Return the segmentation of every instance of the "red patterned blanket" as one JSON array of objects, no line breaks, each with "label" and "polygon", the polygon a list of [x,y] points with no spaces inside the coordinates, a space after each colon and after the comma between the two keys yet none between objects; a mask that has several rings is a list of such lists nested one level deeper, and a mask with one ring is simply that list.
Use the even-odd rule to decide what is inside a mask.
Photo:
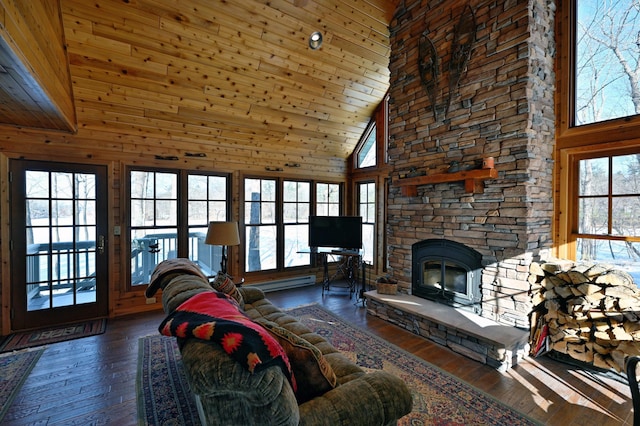
[{"label": "red patterned blanket", "polygon": [[239,308],[236,302],[225,294],[215,291],[207,291],[193,296],[182,304],[172,313],[167,316],[159,326],[160,333],[167,336],[174,336],[180,338],[188,338],[193,337],[218,343],[226,353],[243,365],[252,373],[274,364],[279,365],[296,392],[295,379],[287,355],[282,347],[265,329],[248,318]]}]

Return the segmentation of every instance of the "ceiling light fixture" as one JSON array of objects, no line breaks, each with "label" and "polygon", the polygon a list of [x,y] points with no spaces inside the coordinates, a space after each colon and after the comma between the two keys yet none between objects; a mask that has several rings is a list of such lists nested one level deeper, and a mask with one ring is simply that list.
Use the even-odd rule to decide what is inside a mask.
[{"label": "ceiling light fixture", "polygon": [[316,50],[320,48],[322,44],[323,38],[321,33],[317,31],[311,34],[309,38],[309,47],[314,50]]}]

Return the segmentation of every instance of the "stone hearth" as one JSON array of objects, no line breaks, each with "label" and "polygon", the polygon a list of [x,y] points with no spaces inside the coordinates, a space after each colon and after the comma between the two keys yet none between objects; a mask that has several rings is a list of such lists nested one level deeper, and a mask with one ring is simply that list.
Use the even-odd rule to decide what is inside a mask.
[{"label": "stone hearth", "polygon": [[378,317],[431,340],[465,356],[503,371],[515,365],[529,353],[529,332],[518,328],[500,324],[462,309],[455,308],[408,294],[384,295],[374,290],[365,293],[367,313]]}]

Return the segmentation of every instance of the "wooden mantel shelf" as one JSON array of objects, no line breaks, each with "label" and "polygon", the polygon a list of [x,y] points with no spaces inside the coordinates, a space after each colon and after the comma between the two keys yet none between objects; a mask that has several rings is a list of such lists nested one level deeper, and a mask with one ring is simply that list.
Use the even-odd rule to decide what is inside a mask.
[{"label": "wooden mantel shelf", "polygon": [[398,179],[395,180],[395,185],[400,186],[404,196],[417,196],[417,187],[421,185],[434,184],[447,182],[464,181],[465,185],[465,191],[468,193],[484,193],[484,180],[493,179],[498,178],[498,171],[494,168],[488,168],[486,169],[478,169],[449,173],[443,173]]}]

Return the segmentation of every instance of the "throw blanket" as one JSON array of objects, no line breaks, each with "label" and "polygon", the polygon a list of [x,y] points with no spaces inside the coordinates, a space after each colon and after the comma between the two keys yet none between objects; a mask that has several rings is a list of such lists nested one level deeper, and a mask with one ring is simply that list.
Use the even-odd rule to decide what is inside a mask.
[{"label": "throw blanket", "polygon": [[249,319],[239,308],[237,302],[225,294],[215,291],[206,291],[195,295],[183,303],[172,313],[165,318],[159,327],[160,333],[167,336],[173,336],[179,338],[196,338],[218,343],[224,351],[246,368],[252,373],[264,368],[275,364],[280,366],[295,392],[297,388],[289,360],[282,346],[261,326]]}]

